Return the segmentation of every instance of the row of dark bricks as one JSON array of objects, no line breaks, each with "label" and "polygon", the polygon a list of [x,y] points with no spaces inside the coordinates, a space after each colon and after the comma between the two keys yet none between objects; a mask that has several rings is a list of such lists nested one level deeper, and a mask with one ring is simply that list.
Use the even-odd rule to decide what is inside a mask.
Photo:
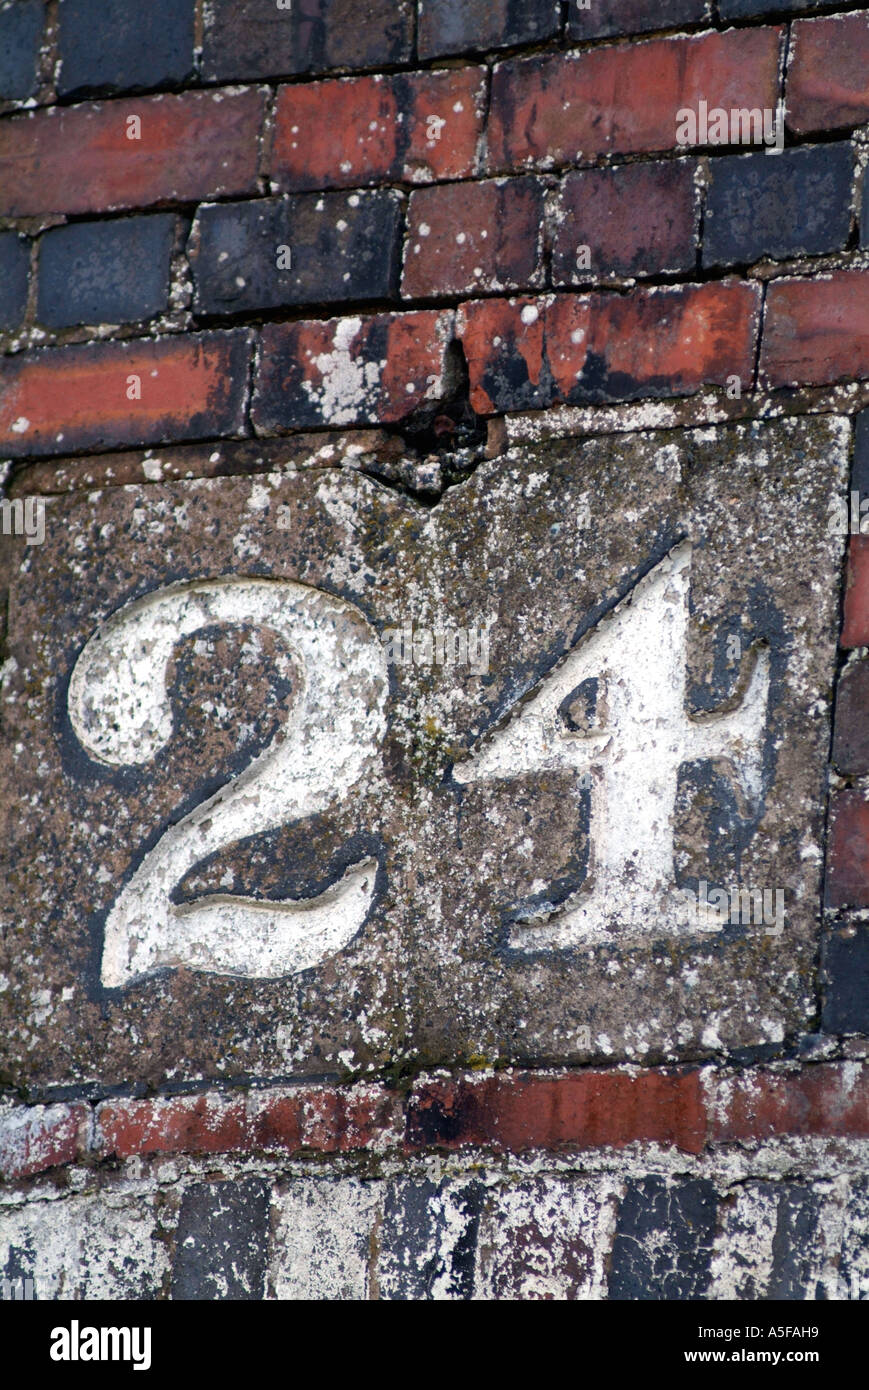
[{"label": "row of dark bricks", "polygon": [[[399,66],[457,54],[482,53],[565,38],[578,42],[708,24],[714,18],[709,0],[584,0],[570,0],[566,8],[557,0],[355,0],[210,0],[203,8],[202,52],[197,52],[196,0],[59,0],[51,88],[62,99],[90,92],[118,92],[173,87],[196,80],[218,82]],[[48,38],[50,10],[44,0],[2,0],[0,7],[0,102],[31,100],[40,88],[40,49]],[[717,0],[717,16],[726,24],[765,15],[803,14],[830,6],[813,0]]]},{"label": "row of dark bricks", "polygon": [[[523,1299],[700,1300],[727,1296],[748,1300],[866,1299],[866,1209],[869,1187],[864,1177],[850,1180],[831,1198],[829,1184],[794,1177],[757,1179],[725,1187],[702,1177],[635,1173],[625,1177],[488,1173],[485,1168],[441,1178],[407,1171],[387,1178],[343,1176],[329,1172],[230,1176],[220,1172],[173,1187],[141,1189],[134,1202],[139,1258],[105,1260],[100,1243],[76,1243],[67,1222],[81,1221],[81,1200],[74,1216],[61,1200],[53,1204],[63,1299],[105,1298],[108,1279],[115,1300],[402,1300]],[[13,1227],[0,1277],[22,1288],[33,1268],[33,1239],[43,1228]],[[132,1198],[113,1198],[115,1222],[130,1217]],[[58,1297],[36,1279],[31,1297]],[[168,1258],[147,1260],[148,1240]],[[78,1256],[64,1260],[64,1235]],[[746,1216],[754,1239],[746,1254]],[[82,1200],[97,1207],[99,1189]]]},{"label": "row of dark bricks", "polygon": [[[106,212],[235,197],[400,183],[411,185],[596,164],[603,159],[680,150],[680,109],[698,110],[701,101],[726,112],[775,111],[780,97],[786,101],[788,133],[797,139],[852,129],[869,121],[869,12],[856,12],[794,23],[786,81],[779,72],[786,31],[778,25],[629,42],[572,53],[536,54],[508,59],[490,70],[480,66],[303,82],[272,89],[258,86],[125,98],[8,115],[0,119],[0,218],[13,219]],[[711,147],[760,139],[740,126],[737,131],[696,130],[696,143]]]},{"label": "row of dark bricks", "polygon": [[[847,141],[788,150],[774,158],[761,153],[710,159],[705,196],[694,158],[575,171],[549,189],[536,176],[442,185],[413,192],[408,202],[393,189],[325,193],[206,205],[197,212],[188,248],[195,281],[194,310],[198,315],[232,315],[308,305],[441,297],[544,288],[548,261],[553,285],[560,287],[646,276],[688,276],[698,268],[710,269],[841,251],[850,241],[855,152]],[[35,321],[45,328],[141,322],[167,312],[170,294],[170,263],[180,224],[173,213],[77,222],[48,230],[40,236]],[[0,331],[18,330],[27,311],[31,242],[11,231],[0,234]],[[869,248],[869,183],[866,179],[860,230],[861,245]]]},{"label": "row of dark bricks", "polygon": [[[449,397],[455,383],[452,345],[460,345],[468,367],[471,405],[480,416],[552,406],[689,396],[706,387],[721,387],[732,399],[758,387],[820,386],[869,378],[869,270],[848,269],[816,278],[780,278],[767,285],[733,278],[703,284],[640,288],[626,296],[611,292],[471,300],[448,310],[429,309],[271,324],[248,328],[47,348],[7,357],[0,372],[0,455],[12,458],[64,455],[128,446],[287,433],[312,428],[397,424]],[[247,389],[253,362],[253,395]]]},{"label": "row of dark bricks", "polygon": [[[355,1188],[362,1198],[354,1228],[341,1230],[353,1254],[351,1266],[318,1245],[307,1285],[299,1270],[310,1269],[310,1253],[295,1249],[293,1231],[275,1231],[275,1211],[280,1212],[282,1193],[266,1178],[247,1176],[190,1184],[180,1202],[168,1285],[139,1286],[138,1298],[209,1301],[256,1301],[280,1286],[285,1262],[293,1267],[292,1296],[437,1300],[560,1298],[587,1297],[592,1280],[589,1185],[525,1177],[502,1188],[479,1178],[396,1178]],[[614,1227],[597,1296],[613,1301],[714,1299],[716,1252],[729,1251],[731,1194],[722,1195],[708,1178],[629,1177],[617,1197]],[[824,1191],[805,1181],[751,1183],[746,1191],[771,1214],[772,1252],[768,1267],[749,1273],[737,1260],[733,1280],[743,1297],[800,1302],[830,1296],[809,1253],[824,1240]],[[859,1212],[868,1188],[862,1181],[851,1190],[854,1212],[840,1259],[837,1298],[856,1298],[865,1284],[859,1277],[864,1250]],[[514,1210],[522,1203],[523,1221],[517,1230]],[[553,1231],[553,1207],[562,1223]],[[584,1221],[571,1211],[576,1201]],[[319,1200],[330,1201],[328,1186]]]}]

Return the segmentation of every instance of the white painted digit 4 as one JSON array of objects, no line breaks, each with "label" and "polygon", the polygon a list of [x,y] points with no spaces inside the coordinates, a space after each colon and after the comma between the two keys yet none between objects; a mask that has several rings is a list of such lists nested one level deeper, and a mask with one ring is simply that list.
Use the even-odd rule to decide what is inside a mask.
[{"label": "white painted digit 4", "polygon": [[292,581],[226,578],[168,586],[120,609],[88,642],[74,667],[69,690],[70,722],[89,756],[113,767],[147,763],[170,740],[173,725],[165,677],[173,648],[180,639],[215,623],[243,623],[276,631],[300,661],[300,680],[292,696],[295,706],[284,738],[277,737],[240,775],[167,830],[139,866],[114,903],[106,921],[101,978],[105,987],[120,987],[160,967],[173,966],[252,978],[276,978],[307,969],[343,948],[361,927],[373,902],[376,862],[369,858],[349,867],[342,878],[317,898],[264,901],[241,896],[210,895],[186,904],[173,904],[170,895],[191,868],[230,843],[322,811],[342,798],[362,777],[376,769],[386,725],[387,669],[381,645],[361,611],[342,599]]}]

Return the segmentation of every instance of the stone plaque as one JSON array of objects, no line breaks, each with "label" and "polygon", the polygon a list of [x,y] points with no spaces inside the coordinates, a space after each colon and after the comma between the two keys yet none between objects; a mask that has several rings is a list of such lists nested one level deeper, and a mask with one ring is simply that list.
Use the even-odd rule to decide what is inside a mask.
[{"label": "stone plaque", "polygon": [[847,421],[830,417],[537,442],[508,450],[428,506],[347,466],[111,488],[47,500],[44,543],[2,538],[8,617],[3,690],[1,1069],[5,1081],[35,1088],[99,1079],[110,1085],[237,1077],[392,1075],[435,1064],[690,1060],[744,1048],[750,1056],[811,1025],[818,931],[822,816],[843,542],[829,518],[847,486]]}]

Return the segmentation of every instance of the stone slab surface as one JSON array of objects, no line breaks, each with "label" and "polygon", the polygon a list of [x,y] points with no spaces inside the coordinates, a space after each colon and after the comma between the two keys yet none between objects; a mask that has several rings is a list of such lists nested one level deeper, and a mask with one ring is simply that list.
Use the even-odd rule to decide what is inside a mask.
[{"label": "stone slab surface", "polygon": [[674,1061],[763,1048],[810,1028],[815,1007],[822,813],[844,537],[830,533],[830,505],[847,490],[848,421],[822,418],[526,443],[487,463],[430,507],[349,467],[123,486],[47,499],[44,544],[0,537],[9,608],[2,702],[0,1075],[23,1087],[174,1082],[207,1078],[390,1074],[447,1063]]}]

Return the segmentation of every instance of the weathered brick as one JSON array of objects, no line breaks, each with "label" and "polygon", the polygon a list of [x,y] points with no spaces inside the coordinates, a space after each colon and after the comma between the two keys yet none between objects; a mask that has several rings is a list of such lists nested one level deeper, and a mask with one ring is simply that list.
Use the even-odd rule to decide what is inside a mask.
[{"label": "weathered brick", "polygon": [[400,269],[402,198],[393,190],[374,190],[348,195],[342,192],[203,206],[198,211],[190,253],[195,278],[197,311],[205,313],[222,314],[292,305],[388,298],[397,295]]},{"label": "weathered brick", "polygon": [[445,392],[448,345],[451,335],[453,314],[432,311],[266,325],[262,331],[262,349],[251,416],[258,433],[270,433],[318,425],[385,423],[401,420],[427,401],[436,400]]},{"label": "weathered brick", "polygon": [[77,1194],[59,1187],[51,1200],[26,1201],[19,1206],[7,1206],[0,1217],[0,1278],[33,1279],[35,1297],[41,1301],[151,1301],[162,1296],[169,1268],[166,1234],[158,1213],[164,1196],[153,1188],[131,1192],[114,1192],[108,1201],[105,1187],[91,1179],[87,1193]]},{"label": "weathered brick", "polygon": [[841,790],[831,797],[831,805],[826,882],[826,902],[829,907],[869,907],[869,804],[858,790]]},{"label": "weathered brick", "polygon": [[[58,108],[9,118],[0,123],[0,215],[21,217],[51,212],[83,213],[144,206],[171,200],[190,201],[256,191],[259,134],[266,94],[256,89],[231,92],[192,92]],[[130,116],[141,120],[141,139],[128,139]]]},{"label": "weathered brick", "polygon": [[472,1080],[423,1080],[416,1085],[408,1101],[407,1142],[411,1148],[437,1147],[456,1148],[469,1144],[510,1152],[539,1148],[619,1146],[639,1140],[659,1141],[696,1153],[703,1147],[705,1122],[697,1072],[649,1072],[635,1075],[614,1071],[559,1075],[508,1074]]},{"label": "weathered brick", "polygon": [[638,276],[691,270],[695,266],[700,198],[695,186],[696,161],[685,159],[676,161],[657,161],[575,172],[563,180],[552,228],[552,271],[554,283],[564,285],[597,278]]},{"label": "weathered brick", "polygon": [[710,1121],[709,1138],[716,1142],[747,1142],[779,1136],[794,1135],[861,1138],[869,1136],[869,1067],[838,1063],[819,1063],[794,1071],[782,1073],[755,1069],[729,1078],[711,1074],[707,1080]]},{"label": "weathered brick", "polygon": [[869,930],[865,923],[857,922],[834,928],[822,944],[822,1019],[824,1030],[837,1034],[846,1033],[869,1034]]},{"label": "weathered brick", "polygon": [[122,1158],[160,1153],[222,1153],[243,1150],[250,1145],[244,1097],[225,1097],[209,1094],[138,1100],[106,1101],[97,1108],[94,1147],[102,1155]]},{"label": "weathered brick", "polygon": [[481,51],[541,41],[557,34],[560,28],[560,5],[553,0],[524,0],[520,5],[511,0],[420,0],[418,46],[420,58],[425,59],[448,54]]},{"label": "weathered brick", "polygon": [[555,398],[551,375],[545,362],[545,301],[530,299],[509,300],[491,299],[464,303],[457,314],[456,329],[461,340],[469,371],[471,406],[480,415],[496,414],[503,410],[536,409],[551,403]]},{"label": "weathered brick", "polygon": [[484,1203],[479,1226],[475,1298],[489,1300],[600,1300],[606,1296],[607,1264],[614,1233],[615,1209],[620,1184],[608,1176],[577,1181],[571,1178],[527,1178],[490,1189]]},{"label": "weathered brick", "polygon": [[799,134],[811,131],[853,127],[869,121],[869,12],[861,11],[842,15],[800,20],[793,23],[790,58],[786,89],[787,123],[790,129]]},{"label": "weathered brick", "polygon": [[0,1115],[0,1180],[15,1181],[73,1162],[83,1156],[87,1146],[87,1135],[91,1108],[82,1102],[46,1106],[18,1107]]},{"label": "weathered brick", "polygon": [[854,450],[851,475],[851,488],[858,491],[863,499],[869,497],[869,409],[865,409],[857,416],[855,426]]},{"label": "weathered brick", "polygon": [[775,108],[778,89],[778,55],[781,30],[777,28],[748,29],[596,48],[578,54],[535,56],[510,60],[495,67],[489,128],[489,168],[493,170],[590,162],[602,154],[666,150],[676,147],[677,113],[682,108],[697,109],[700,100],[725,108]]},{"label": "weathered brick", "polygon": [[744,386],[751,381],[760,302],[759,287],[733,280],[700,285],[638,291],[628,296],[610,294],[562,295],[542,300],[473,301],[460,307],[458,326],[469,367],[472,406],[480,414],[541,407],[560,401],[583,403],[693,393],[706,384],[723,386],[736,375]]},{"label": "weathered brick", "polygon": [[384,1149],[398,1144],[402,1133],[399,1102],[396,1095],[381,1087],[361,1085],[347,1090],[331,1087],[320,1087],[303,1092],[300,1098],[300,1146],[323,1152],[345,1152],[367,1148]]},{"label": "weathered brick", "polygon": [[194,24],[194,0],[150,0],[143,6],[139,0],[60,0],[58,15],[58,49],[60,60],[57,78],[57,90],[61,96],[102,89],[113,91],[153,88],[180,83],[193,74]]},{"label": "weathered brick", "polygon": [[409,61],[413,39],[413,0],[296,0],[279,8],[274,0],[212,0],[205,10],[203,74],[209,80],[251,79],[326,71],[338,68],[365,69]]},{"label": "weathered brick", "polygon": [[378,1282],[381,1298],[412,1301],[469,1299],[473,1296],[475,1257],[483,1186],[478,1182],[467,1182],[398,1179],[387,1186],[378,1244]]},{"label": "weathered brick", "polygon": [[0,101],[26,100],[36,91],[39,48],[44,25],[45,7],[43,0],[4,0],[0,5]]},{"label": "weathered brick", "polygon": [[701,23],[709,17],[709,6],[706,0],[631,0],[588,0],[583,8],[576,0],[569,0],[567,33],[570,37],[585,40],[601,37],[614,37]]},{"label": "weathered brick", "polygon": [[126,323],[150,318],[164,310],[168,304],[170,264],[175,234],[175,217],[169,214],[72,224],[47,231],[40,240],[37,318],[50,328],[78,324]]},{"label": "weathered brick", "polygon": [[270,1189],[262,1179],[245,1178],[241,1180],[198,1184],[188,1189],[183,1196],[176,1235],[171,1291],[172,1300],[223,1301],[260,1300],[264,1297],[268,1243]]},{"label": "weathered brick", "polygon": [[30,258],[30,242],[13,232],[0,232],[0,330],[14,330],[19,326],[24,315],[27,301]]},{"label": "weathered brick", "polygon": [[840,679],[837,692],[832,760],[839,771],[847,775],[863,775],[869,773],[869,662],[864,660],[846,668]]},{"label": "weathered brick", "polygon": [[840,643],[845,649],[869,644],[869,536],[851,536],[849,543],[848,562],[843,615],[843,624]]},{"label": "weathered brick", "polygon": [[806,384],[827,384],[869,376],[869,272],[856,270],[834,272],[822,279],[784,279],[773,282],[768,289],[760,363],[761,378],[772,387]]},{"label": "weathered brick", "polygon": [[692,1179],[676,1183],[657,1176],[630,1182],[620,1206],[611,1257],[608,1296],[611,1300],[692,1300],[702,1298],[709,1284],[712,1253],[716,1226],[717,1204],[714,1185],[706,1179]]},{"label": "weathered brick", "polygon": [[[236,434],[243,430],[249,345],[246,331],[209,333],[157,341],[137,340],[71,346],[8,358],[0,367],[0,448],[9,456],[69,453],[79,450]],[[138,377],[141,398],[135,399],[136,383],[129,378]]]},{"label": "weathered brick", "polygon": [[472,67],[455,70],[337,79],[283,86],[278,95],[270,176],[275,190],[296,191],[334,187],[355,187],[386,180],[425,181],[468,177],[475,171],[477,146],[482,129],[486,72],[481,68]]},{"label": "weathered brick", "polygon": [[845,247],[850,232],[851,186],[854,158],[849,143],[786,150],[772,158],[761,152],[712,160],[704,221],[703,260],[704,266],[750,264],[764,257],[777,258],[828,253]]},{"label": "weathered brick", "polygon": [[411,194],[402,292],[407,298],[529,288],[543,284],[543,220],[544,191],[541,183],[532,177],[440,186]]},{"label": "weathered brick", "polygon": [[271,1244],[269,1279],[276,1300],[365,1300],[373,1296],[370,1271],[382,1214],[382,1184],[326,1175],[322,1178],[293,1181],[274,1195],[274,1233]]}]

